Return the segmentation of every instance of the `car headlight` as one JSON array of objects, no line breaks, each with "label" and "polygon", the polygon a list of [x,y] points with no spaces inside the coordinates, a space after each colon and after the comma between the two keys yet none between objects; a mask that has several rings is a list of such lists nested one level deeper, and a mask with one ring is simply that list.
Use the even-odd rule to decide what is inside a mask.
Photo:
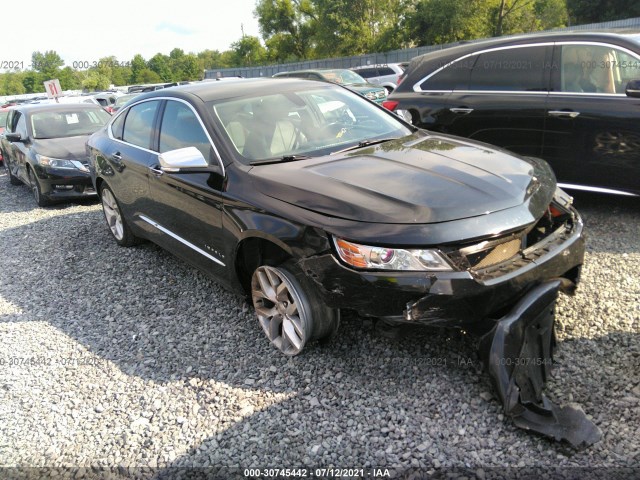
[{"label": "car headlight", "polygon": [[88,172],[88,169],[81,162],[74,160],[60,159],[37,154],[36,153],[36,158],[39,164],[52,168],[63,169],[76,169],[84,172]]},{"label": "car headlight", "polygon": [[334,243],[339,256],[346,263],[357,268],[402,271],[452,271],[453,269],[449,263],[441,253],[433,249],[407,249],[361,245],[338,238],[333,236]]}]

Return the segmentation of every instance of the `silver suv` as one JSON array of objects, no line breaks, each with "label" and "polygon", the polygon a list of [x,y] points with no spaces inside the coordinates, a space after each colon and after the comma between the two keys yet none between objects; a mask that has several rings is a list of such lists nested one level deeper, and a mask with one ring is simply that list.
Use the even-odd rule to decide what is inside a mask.
[{"label": "silver suv", "polygon": [[398,79],[404,72],[404,66],[399,63],[387,63],[389,64],[369,65],[353,67],[350,69],[356,72],[370,83],[382,86],[387,89],[387,93],[391,93],[397,87]]}]

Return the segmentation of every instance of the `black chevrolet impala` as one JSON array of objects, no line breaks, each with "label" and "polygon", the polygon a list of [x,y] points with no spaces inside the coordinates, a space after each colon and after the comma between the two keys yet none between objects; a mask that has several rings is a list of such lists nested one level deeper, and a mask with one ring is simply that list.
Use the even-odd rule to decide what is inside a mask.
[{"label": "black chevrolet impala", "polygon": [[[512,385],[495,380],[506,409],[529,428],[541,421],[526,417],[527,407],[513,414],[513,405],[547,405],[540,389],[548,371],[553,332],[553,308],[558,291],[572,292],[578,280],[584,253],[582,222],[569,197],[556,187],[555,177],[544,161],[516,156],[481,143],[417,129],[390,112],[338,85],[295,79],[240,79],[196,84],[143,94],[116,114],[107,126],[88,139],[91,173],[109,228],[119,245],[129,246],[141,239],[152,240],[230,288],[251,296],[259,323],[270,342],[288,356],[300,353],[309,342],[336,334],[342,308],[387,321],[461,328],[481,335],[481,349],[494,370],[494,378],[530,378],[533,386],[514,403]],[[520,370],[495,356],[542,359]]]}]

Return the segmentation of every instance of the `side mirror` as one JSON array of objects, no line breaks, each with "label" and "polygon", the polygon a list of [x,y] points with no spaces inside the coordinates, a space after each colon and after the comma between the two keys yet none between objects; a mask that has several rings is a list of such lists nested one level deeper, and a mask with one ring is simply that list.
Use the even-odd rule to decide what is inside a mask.
[{"label": "side mirror", "polygon": [[5,138],[10,142],[21,142],[23,143],[27,140],[23,138],[22,137],[20,133],[4,133]]},{"label": "side mirror", "polygon": [[640,98],[640,80],[632,80],[627,83],[627,85],[625,90],[626,96],[631,97]]},{"label": "side mirror", "polygon": [[158,158],[162,170],[169,173],[183,173],[191,171],[197,171],[201,172],[210,170],[209,165],[200,151],[194,146],[173,150],[160,154]]}]

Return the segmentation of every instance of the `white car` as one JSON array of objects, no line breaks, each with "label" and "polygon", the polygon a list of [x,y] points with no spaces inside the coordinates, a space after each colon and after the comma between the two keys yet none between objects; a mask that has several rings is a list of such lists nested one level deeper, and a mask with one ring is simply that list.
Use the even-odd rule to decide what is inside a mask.
[{"label": "white car", "polygon": [[396,88],[399,82],[399,78],[404,72],[404,68],[403,64],[397,63],[386,63],[388,64],[368,65],[353,67],[350,69],[356,72],[370,83],[381,86],[387,89],[387,93],[391,93]]}]

